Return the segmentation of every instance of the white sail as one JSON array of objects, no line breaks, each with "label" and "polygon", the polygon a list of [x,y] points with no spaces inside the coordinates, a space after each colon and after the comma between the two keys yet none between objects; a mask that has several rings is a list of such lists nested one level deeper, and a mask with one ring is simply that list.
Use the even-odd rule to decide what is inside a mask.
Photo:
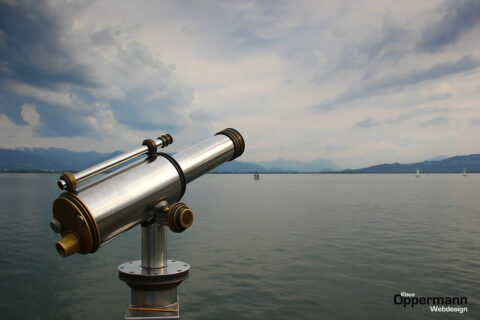
[{"label": "white sail", "polygon": [[416,177],[420,177],[420,172],[419,168],[417,168],[416,175]]}]

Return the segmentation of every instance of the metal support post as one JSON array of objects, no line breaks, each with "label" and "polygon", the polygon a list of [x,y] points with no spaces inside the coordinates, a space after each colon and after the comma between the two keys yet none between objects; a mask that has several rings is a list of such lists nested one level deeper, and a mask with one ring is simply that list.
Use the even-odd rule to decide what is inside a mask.
[{"label": "metal support post", "polygon": [[167,267],[167,226],[157,222],[152,223],[141,227],[142,233],[142,267],[146,269],[159,269]]},{"label": "metal support post", "polygon": [[142,260],[126,262],[118,267],[120,279],[128,284],[131,288],[131,302],[124,319],[179,319],[179,305],[177,293],[177,286],[188,277],[190,266],[186,263],[174,260],[167,260],[167,233],[165,221],[161,215],[157,215],[148,221],[142,224]]}]

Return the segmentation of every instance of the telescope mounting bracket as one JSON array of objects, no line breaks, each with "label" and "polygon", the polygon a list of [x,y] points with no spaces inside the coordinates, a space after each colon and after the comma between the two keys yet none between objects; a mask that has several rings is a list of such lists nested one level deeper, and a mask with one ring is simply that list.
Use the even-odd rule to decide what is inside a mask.
[{"label": "telescope mounting bracket", "polygon": [[142,319],[179,319],[179,302],[177,292],[178,285],[189,277],[190,264],[176,260],[167,260],[167,225],[174,231],[169,223],[175,224],[175,216],[181,225],[184,219],[192,219],[187,227],[193,222],[193,215],[188,207],[182,203],[176,203],[169,207],[167,201],[162,201],[153,208],[153,216],[142,223],[142,260],[124,262],[118,267],[119,279],[125,282],[131,289],[131,301],[124,318],[125,320]]}]

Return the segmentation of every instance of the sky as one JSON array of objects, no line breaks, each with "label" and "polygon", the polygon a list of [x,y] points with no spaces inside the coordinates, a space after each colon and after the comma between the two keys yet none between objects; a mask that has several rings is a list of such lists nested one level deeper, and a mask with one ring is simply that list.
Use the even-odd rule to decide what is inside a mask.
[{"label": "sky", "polygon": [[382,163],[422,161],[438,155],[450,156],[480,152],[480,0],[427,1],[177,1],[44,1],[0,0],[0,148],[33,147],[60,147],[72,150],[106,152],[136,148],[146,138],[155,138],[164,133],[173,134],[174,142],[169,151],[179,151],[230,126],[240,131],[246,142],[246,150],[240,161],[268,161],[280,158],[304,161],[327,158],[343,168],[355,168]]}]

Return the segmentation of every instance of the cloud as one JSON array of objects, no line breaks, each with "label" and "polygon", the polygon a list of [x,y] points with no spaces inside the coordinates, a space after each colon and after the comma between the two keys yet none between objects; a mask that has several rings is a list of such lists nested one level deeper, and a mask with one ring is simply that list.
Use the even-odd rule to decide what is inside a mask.
[{"label": "cloud", "polygon": [[[174,132],[183,125],[181,116],[177,111],[191,104],[193,97],[193,88],[175,78],[173,70],[156,59],[145,46],[137,42],[130,42],[125,46],[115,45],[114,65],[117,75],[116,79],[123,79],[119,81],[112,78],[113,84],[122,94],[108,102],[117,121],[132,128],[140,130],[148,130],[160,127]],[[107,65],[107,70],[111,68]]]},{"label": "cloud", "polygon": [[37,125],[39,122],[39,117],[38,113],[37,113],[34,105],[30,104],[23,104],[21,107],[21,116],[23,117],[24,121],[32,125]]},{"label": "cloud", "polygon": [[452,98],[452,94],[450,93],[430,93],[428,91],[426,95],[418,94],[414,94],[406,96],[397,103],[392,103],[392,105],[400,107],[404,107],[417,106],[428,103],[433,102],[438,102],[444,100],[446,100]]},{"label": "cloud", "polygon": [[98,46],[115,46],[115,37],[119,36],[120,34],[121,33],[117,30],[111,27],[107,27],[92,34],[88,37],[91,39],[93,45]]},{"label": "cloud", "polygon": [[480,117],[476,117],[469,120],[469,122],[471,127],[475,127],[480,126]]},{"label": "cloud", "polygon": [[86,116],[81,116],[77,113],[67,109],[61,108],[54,108],[50,105],[42,103],[37,103],[36,106],[39,117],[39,123],[35,128],[34,132],[41,137],[78,137],[87,136],[99,139],[101,138],[95,127],[92,124]]},{"label": "cloud", "polygon": [[[146,46],[134,39],[133,33],[124,26],[96,30],[91,26],[81,24],[80,19],[83,12],[91,5],[91,1],[74,1],[67,3],[52,1],[20,1],[11,3],[1,1],[0,6],[0,89],[0,111],[17,125],[34,127],[34,132],[40,137],[63,137],[100,136],[103,129],[96,120],[108,115],[109,122],[114,121],[136,130],[166,129],[175,131],[186,123],[181,109],[190,105],[193,100],[193,88],[179,79],[174,72],[174,68],[159,61]],[[26,121],[23,105],[33,105],[37,116],[36,121]],[[103,112],[106,105],[109,112]]]},{"label": "cloud", "polygon": [[355,100],[369,97],[381,94],[389,93],[389,89],[408,86],[424,82],[475,69],[480,65],[479,61],[468,55],[462,57],[455,61],[449,61],[437,63],[428,68],[415,70],[399,75],[393,74],[370,80],[364,85],[354,89],[344,91],[339,94],[332,100],[315,105],[311,108],[321,111],[328,111],[333,109],[337,106],[351,102]]},{"label": "cloud", "polygon": [[448,117],[440,116],[427,121],[422,122],[419,124],[423,127],[438,126],[448,125],[446,124],[448,124],[450,120]]},{"label": "cloud", "polygon": [[384,121],[385,123],[392,124],[398,124],[410,119],[415,118],[421,115],[450,112],[450,109],[445,107],[435,107],[433,108],[423,108],[415,109],[409,112],[402,113],[393,118],[389,118]]},{"label": "cloud", "polygon": [[91,68],[82,64],[76,63],[71,57],[67,48],[58,41],[62,36],[60,27],[56,19],[52,19],[45,0],[32,2],[21,1],[13,3],[0,2],[0,64],[3,70],[0,74],[0,89],[1,105],[0,112],[6,115],[17,125],[26,125],[21,113],[23,103],[33,103],[35,99],[24,99],[21,92],[8,90],[20,83],[26,87],[57,88],[67,83],[89,86],[95,83],[91,77]]},{"label": "cloud", "polygon": [[373,118],[368,118],[363,120],[362,120],[354,124],[354,127],[357,128],[367,129],[370,128],[377,126],[381,123],[380,122]]},{"label": "cloud", "polygon": [[417,46],[417,50],[432,53],[440,52],[445,46],[455,44],[462,35],[480,22],[480,2],[477,0],[452,0],[446,1],[442,8],[442,16],[437,20],[432,22],[428,22],[422,33],[421,40]]},{"label": "cloud", "polygon": [[96,86],[92,67],[75,61],[64,42],[64,36],[61,23],[51,12],[47,1],[19,1],[12,4],[0,1],[0,29],[3,35],[0,47],[0,59],[7,70],[10,78],[20,82],[41,87],[55,87],[66,83],[84,86]]},{"label": "cloud", "polygon": [[[414,119],[420,116],[425,115],[442,113],[446,113],[452,111],[448,108],[444,107],[435,107],[431,108],[424,108],[414,109],[408,112],[401,113],[394,117],[392,117],[381,119],[370,117],[360,121],[356,122],[353,127],[363,129],[367,129],[387,124],[388,125],[397,125],[411,119]],[[440,116],[435,118],[421,123],[421,126],[425,127],[435,125],[448,124],[448,118],[444,116]]]},{"label": "cloud", "polygon": [[396,25],[391,21],[391,17],[385,16],[383,20],[380,30],[372,35],[372,37],[360,44],[360,51],[366,54],[367,59],[377,58],[384,59],[388,57],[395,56],[402,52],[401,44],[407,35],[408,31],[400,26]]},{"label": "cloud", "polygon": [[439,79],[443,77],[463,72],[477,68],[480,64],[479,61],[471,56],[467,55],[455,61],[449,61],[437,63],[426,69],[414,70],[402,75],[396,75],[380,78],[371,85],[369,89],[375,92],[394,87],[405,86],[411,85],[434,79]]},{"label": "cloud", "polygon": [[192,122],[208,122],[212,120],[220,118],[219,117],[219,116],[207,111],[196,109],[198,110],[192,110],[192,111],[189,116]]},{"label": "cloud", "polygon": [[[455,17],[463,15],[461,8],[473,2],[448,2],[442,7],[436,7],[441,1],[416,3],[367,1],[211,1],[203,2],[106,0],[91,2],[74,0],[0,1],[0,129],[2,146],[14,147],[20,145],[104,150],[127,149],[158,133],[171,132],[177,142],[171,148],[182,148],[226,127],[236,127],[249,142],[243,161],[276,159],[287,151],[305,161],[329,155],[336,162],[341,157],[365,164],[427,158],[432,154],[460,154],[464,151],[472,153],[479,141],[474,119],[480,115],[474,106],[479,100],[478,83],[480,56],[480,42],[473,40],[480,30],[478,24],[446,23],[451,11]],[[444,117],[448,126],[434,125],[428,121]],[[457,35],[446,42],[436,41],[443,34]],[[440,31],[429,40],[426,35],[438,25]],[[456,30],[449,33],[448,24]]]},{"label": "cloud", "polygon": [[232,42],[237,50],[240,49],[254,50],[260,48],[268,46],[272,41],[256,33],[249,28],[243,27],[245,28],[239,28],[235,30],[228,34],[228,38],[232,39]]}]

